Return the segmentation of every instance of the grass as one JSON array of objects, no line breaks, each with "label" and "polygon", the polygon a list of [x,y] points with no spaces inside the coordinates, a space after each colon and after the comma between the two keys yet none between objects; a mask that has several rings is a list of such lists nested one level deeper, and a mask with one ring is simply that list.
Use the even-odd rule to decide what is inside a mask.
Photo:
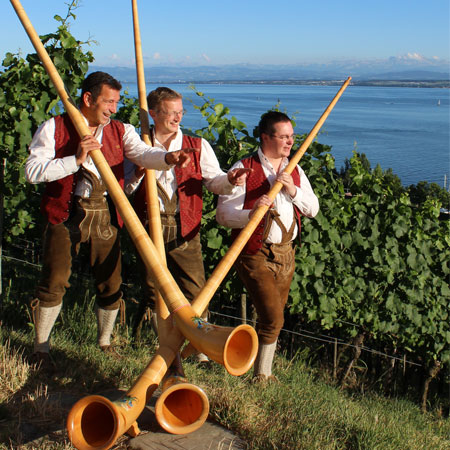
[{"label": "grass", "polygon": [[[387,398],[370,391],[353,395],[338,388],[317,368],[309,364],[305,353],[298,352],[291,361],[278,354],[273,369],[281,383],[263,386],[252,384],[250,373],[240,377],[229,376],[223,367],[215,364],[209,369],[202,368],[190,358],[184,364],[188,379],[204,389],[209,398],[211,418],[233,431],[245,441],[249,450],[281,449],[322,450],[342,449],[387,450],[442,450],[450,448],[450,420],[433,411],[423,414],[417,404],[402,398]],[[155,337],[148,326],[144,334],[145,345],[132,347],[129,327],[115,327],[114,342],[126,357],[120,362],[103,354],[96,346],[96,331],[93,301],[85,285],[84,290],[74,289],[84,294],[78,303],[67,301],[52,334],[52,353],[57,365],[56,375],[47,378],[37,367],[28,364],[25,357],[31,352],[33,331],[25,301],[19,301],[24,292],[10,292],[4,301],[3,323],[0,329],[0,450],[24,449],[55,450],[73,449],[65,430],[65,421],[72,404],[78,399],[89,394],[120,390],[127,391],[148,363],[156,347]],[[126,449],[129,438],[125,435],[115,444],[114,449]]]},{"label": "grass", "polygon": [[425,450],[450,449],[450,423],[448,419],[439,418],[432,414],[422,414],[418,406],[408,401],[400,399],[387,399],[376,395],[352,396],[324,382],[302,360],[290,365],[284,358],[277,357],[275,371],[281,383],[263,388],[250,384],[250,377],[232,378],[219,367],[207,374],[197,369],[188,374],[192,381],[204,387],[211,402],[211,409],[216,420],[233,430],[246,439],[252,449],[380,449]]},{"label": "grass", "polygon": [[[374,395],[352,396],[326,383],[301,359],[293,363],[277,356],[275,368],[280,383],[263,387],[250,383],[250,374],[238,378],[230,376],[219,364],[207,370],[190,361],[184,365],[189,380],[204,389],[210,401],[212,418],[235,432],[247,442],[249,449],[415,449],[450,449],[450,424],[448,419],[440,418],[431,413],[423,415],[416,404],[400,399],[388,399]],[[127,354],[126,365],[104,356],[95,346],[95,339],[83,346],[77,341],[71,340],[61,328],[55,330],[54,349],[57,357],[58,375],[49,379],[44,378],[37,369],[23,360],[24,352],[28,352],[31,346],[31,333],[24,333],[2,328],[0,354],[0,449],[73,449],[63,428],[71,404],[78,398],[89,393],[115,389],[127,390],[139,375],[149,359],[148,349],[133,349],[127,340],[127,333],[118,333],[115,340]],[[115,448],[127,448],[125,435]],[[34,439],[41,435],[40,442]]]}]

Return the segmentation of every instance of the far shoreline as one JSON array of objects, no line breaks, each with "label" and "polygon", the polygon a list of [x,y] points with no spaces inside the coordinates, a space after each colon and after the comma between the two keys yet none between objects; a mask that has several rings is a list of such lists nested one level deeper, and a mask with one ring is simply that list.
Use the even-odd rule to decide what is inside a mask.
[{"label": "far shoreline", "polygon": [[[181,80],[147,79],[145,83],[158,84],[165,84],[180,85],[191,84],[195,85],[199,84],[222,85],[277,85],[297,85],[320,86],[337,86],[343,83],[346,79],[328,80]],[[354,86],[375,87],[392,87],[396,88],[400,87],[419,88],[431,88],[450,89],[450,80],[364,80],[352,79],[350,84]],[[120,79],[121,83],[136,83],[136,80]]]}]

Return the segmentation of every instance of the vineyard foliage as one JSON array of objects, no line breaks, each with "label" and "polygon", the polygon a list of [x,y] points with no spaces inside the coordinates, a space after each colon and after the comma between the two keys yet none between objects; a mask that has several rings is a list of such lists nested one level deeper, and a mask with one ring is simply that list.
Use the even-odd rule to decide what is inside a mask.
[{"label": "vineyard foliage", "polygon": [[[291,288],[289,303],[290,312],[304,317],[307,321],[318,323],[325,329],[339,329],[340,334],[349,338],[363,333],[379,343],[380,348],[409,351],[431,366],[436,360],[449,364],[450,320],[449,314],[450,292],[448,281],[450,273],[449,242],[449,221],[439,221],[440,202],[430,197],[418,206],[412,206],[408,190],[399,188],[398,178],[393,177],[390,170],[383,172],[379,166],[371,170],[364,156],[354,151],[344,178],[336,170],[330,147],[314,142],[299,163],[307,174],[320,202],[321,210],[314,219],[303,218],[302,243],[296,254],[297,268]],[[209,125],[195,132],[212,143],[223,168],[257,149],[256,130],[250,133],[244,124],[234,117],[229,118],[229,109],[196,91],[203,104],[196,106]],[[214,222],[214,198],[208,195],[205,210],[203,237],[207,270],[212,271],[229,246],[229,231]],[[242,288],[235,277],[229,276],[223,288],[229,293],[223,298],[236,298]],[[297,137],[294,153],[306,136]]]},{"label": "vineyard foliage", "polygon": [[[449,366],[450,358],[449,278],[450,270],[448,221],[439,221],[440,202],[431,196],[417,206],[411,203],[408,190],[401,187],[390,171],[384,172],[378,167],[372,171],[362,155],[355,152],[347,164],[345,177],[336,170],[331,148],[314,141],[300,162],[319,198],[321,209],[317,217],[303,220],[301,245],[296,254],[297,267],[290,294],[289,311],[327,330],[335,330],[348,339],[364,332],[379,344],[379,348],[404,349],[430,365],[437,360]],[[0,93],[0,127],[1,157],[6,163],[2,191],[4,195],[4,238],[7,242],[22,233],[34,239],[33,224],[39,221],[39,188],[25,183],[23,166],[28,154],[27,147],[37,126],[52,115],[61,112],[58,97],[36,55],[31,54],[24,58],[8,53],[3,61],[4,70],[0,74],[2,89]],[[256,150],[258,145],[257,130],[248,131],[246,125],[230,114],[229,109],[193,89],[201,105],[194,105],[206,122],[202,129],[190,131],[210,141],[222,167],[226,169],[239,159]],[[69,32],[68,19],[75,17],[71,9],[77,5],[73,0],[66,18],[54,17],[60,24],[56,33],[45,35],[42,39],[70,93],[74,98],[93,58]],[[202,239],[207,274],[211,273],[228,249],[230,231],[215,222],[216,197],[205,191]],[[220,287],[220,301],[234,302],[242,291],[242,285],[231,271]],[[117,117],[124,121],[138,124],[138,104],[136,99],[124,96]],[[306,135],[296,137],[295,152]],[[125,253],[125,260],[134,257]]]},{"label": "vineyard foliage", "polygon": [[[39,125],[51,116],[62,112],[62,104],[37,54],[33,53],[23,58],[19,54],[7,53],[2,62],[3,69],[0,73],[0,155],[4,168],[4,179],[1,187],[4,198],[4,240],[9,241],[26,232],[30,233],[37,221],[35,212],[39,211],[39,196],[34,194],[43,187],[26,184],[23,167],[28,155],[28,146],[34,133]],[[76,17],[73,11],[77,6],[78,0],[71,0],[65,19],[58,15],[53,17],[59,24],[57,31],[40,37],[50,57],[55,64],[69,94],[75,99],[78,90],[87,72],[89,63],[93,61],[93,53],[83,51],[82,47],[84,43],[76,40],[71,34],[69,28],[70,21]]]}]

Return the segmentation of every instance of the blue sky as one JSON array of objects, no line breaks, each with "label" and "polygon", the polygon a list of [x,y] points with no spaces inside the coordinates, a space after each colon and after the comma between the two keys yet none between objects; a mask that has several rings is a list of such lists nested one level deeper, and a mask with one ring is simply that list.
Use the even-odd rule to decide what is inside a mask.
[{"label": "blue sky", "polygon": [[[381,59],[408,54],[449,59],[450,46],[449,23],[449,0],[287,0],[278,2],[262,0],[192,1],[180,0],[166,1],[138,0],[139,17],[145,65],[189,65],[210,64],[215,65],[241,63],[264,64],[295,64],[347,59]],[[120,66],[134,66],[134,49],[131,0],[82,0],[80,6],[74,13],[78,16],[71,26],[71,32],[79,40],[95,39],[99,44],[90,47],[96,59],[95,65]],[[24,55],[33,50],[10,2],[4,2],[0,22],[0,58],[8,51],[16,52],[20,49]],[[38,34],[45,34],[56,30],[55,14],[66,16],[68,0],[22,0],[22,5]]]}]

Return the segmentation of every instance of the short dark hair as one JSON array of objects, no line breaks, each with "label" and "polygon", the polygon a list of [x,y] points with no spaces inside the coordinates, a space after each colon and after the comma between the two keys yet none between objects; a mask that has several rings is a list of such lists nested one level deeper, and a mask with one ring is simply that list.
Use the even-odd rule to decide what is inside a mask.
[{"label": "short dark hair", "polygon": [[120,91],[122,87],[121,83],[110,75],[104,72],[98,71],[90,74],[86,77],[82,84],[81,98],[83,98],[84,93],[89,92],[91,93],[93,102],[95,103],[102,89],[102,85],[106,85],[115,90]]},{"label": "short dark hair", "polygon": [[262,133],[269,135],[274,134],[274,125],[281,122],[291,122],[291,119],[284,113],[277,111],[268,111],[262,115],[258,127],[259,135],[260,139]]},{"label": "short dark hair", "polygon": [[182,99],[182,95],[175,91],[169,88],[165,87],[159,87],[149,93],[147,97],[148,109],[151,110],[157,110],[163,100],[171,100]]}]

